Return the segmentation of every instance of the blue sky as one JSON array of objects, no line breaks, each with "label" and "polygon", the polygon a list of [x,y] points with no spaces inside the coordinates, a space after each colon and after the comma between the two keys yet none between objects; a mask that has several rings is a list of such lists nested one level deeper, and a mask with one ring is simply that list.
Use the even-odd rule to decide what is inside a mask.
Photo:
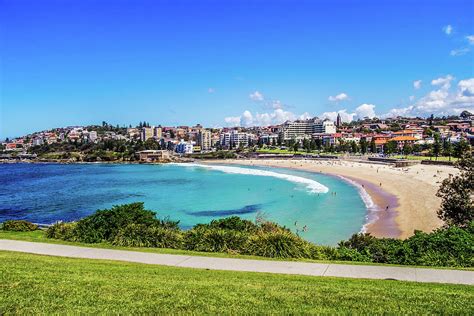
[{"label": "blue sky", "polygon": [[[333,117],[339,110],[347,120],[365,116],[398,114],[415,115],[444,114],[474,108],[474,36],[474,1],[254,1],[120,1],[59,0],[53,1],[0,0],[1,62],[0,138],[16,136],[35,131],[60,126],[99,123],[105,120],[114,124],[135,124],[143,120],[156,124],[168,125],[201,123],[207,126],[270,124],[289,118],[311,115]],[[416,80],[422,80],[418,89],[413,85]]]}]

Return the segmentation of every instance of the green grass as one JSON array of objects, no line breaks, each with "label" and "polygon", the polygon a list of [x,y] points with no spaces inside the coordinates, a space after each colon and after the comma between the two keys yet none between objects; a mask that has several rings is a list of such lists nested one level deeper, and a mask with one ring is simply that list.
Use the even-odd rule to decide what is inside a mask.
[{"label": "green grass", "polygon": [[[394,155],[390,157],[393,158],[401,159],[416,160],[430,160],[430,157],[428,156],[423,156],[407,155],[409,156],[401,155]],[[450,161],[454,162],[458,160],[458,158],[452,157],[451,158],[449,157],[439,156],[437,159],[439,161]],[[431,160],[436,161],[436,158],[435,157],[431,157]]]},{"label": "green grass", "polygon": [[[298,258],[270,258],[258,256],[243,255],[232,253],[210,252],[202,252],[186,250],[163,248],[124,247],[119,246],[115,246],[105,242],[92,244],[86,243],[65,241],[63,240],[47,238],[45,235],[45,231],[41,230],[26,232],[22,232],[6,231],[0,230],[0,239],[16,240],[33,242],[37,242],[66,245],[96,248],[136,251],[143,252],[169,254],[199,256],[226,258],[253,259],[260,260],[283,261],[297,261],[323,263],[337,263],[355,265],[391,266],[397,266],[406,267],[406,265],[401,265],[387,264],[368,262],[325,260],[317,260]],[[454,270],[463,270],[474,271],[474,268],[432,267],[434,266],[419,266],[419,268],[441,269]],[[409,266],[413,268],[418,266]]]},{"label": "green grass", "polygon": [[308,152],[304,150],[300,149],[297,153],[293,150],[289,149],[278,149],[280,148],[275,149],[265,148],[261,148],[263,149],[259,149],[255,152],[262,154],[294,154],[298,155],[309,154],[314,154],[329,155],[334,156],[343,155],[340,153],[326,153],[318,151],[312,151]]},{"label": "green grass", "polygon": [[288,313],[359,313],[474,314],[474,293],[471,286],[415,283],[383,280],[362,280],[223,271],[213,271],[98,260],[63,258],[0,251],[0,313],[42,314],[58,313],[62,314],[79,313],[190,313],[198,314],[221,313],[231,314]]}]

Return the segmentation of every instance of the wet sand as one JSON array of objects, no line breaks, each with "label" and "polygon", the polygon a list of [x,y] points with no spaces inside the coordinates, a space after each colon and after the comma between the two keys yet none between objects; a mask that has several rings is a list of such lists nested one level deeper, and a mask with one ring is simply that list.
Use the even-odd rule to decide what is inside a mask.
[{"label": "wet sand", "polygon": [[250,159],[248,160],[218,160],[206,161],[206,163],[253,165],[297,169],[312,172],[321,172],[327,174],[345,177],[362,185],[377,207],[377,210],[369,210],[368,215],[374,220],[365,226],[366,231],[378,237],[389,237],[406,238],[410,236],[417,230],[429,232],[439,227],[443,224],[436,214],[441,201],[435,195],[442,180],[452,174],[456,174],[459,170],[449,166],[417,165],[406,168],[397,168],[387,165],[361,163],[342,160],[333,161],[323,160],[298,160]]}]

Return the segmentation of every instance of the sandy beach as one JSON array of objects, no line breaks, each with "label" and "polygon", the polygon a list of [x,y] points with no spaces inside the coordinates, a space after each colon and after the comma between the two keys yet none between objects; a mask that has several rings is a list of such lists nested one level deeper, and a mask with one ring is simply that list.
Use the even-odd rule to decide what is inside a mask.
[{"label": "sandy beach", "polygon": [[427,165],[418,164],[407,168],[397,168],[387,165],[363,163],[341,160],[334,161],[322,160],[272,160],[257,159],[255,160],[222,160],[206,161],[206,163],[232,164],[264,166],[299,169],[312,172],[321,172],[326,174],[345,177],[356,182],[365,189],[379,209],[377,219],[366,227],[366,231],[378,237],[391,237],[406,238],[410,236],[417,230],[429,232],[443,224],[436,214],[440,204],[440,199],[435,196],[441,182],[451,174],[457,174],[457,169],[449,166]]}]

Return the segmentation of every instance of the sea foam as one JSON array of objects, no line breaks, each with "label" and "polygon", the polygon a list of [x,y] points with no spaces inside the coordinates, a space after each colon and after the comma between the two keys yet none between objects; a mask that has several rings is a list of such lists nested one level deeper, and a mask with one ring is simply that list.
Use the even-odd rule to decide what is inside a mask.
[{"label": "sea foam", "polygon": [[183,164],[175,164],[178,165],[193,167],[197,167],[224,172],[224,173],[249,175],[260,176],[272,177],[276,178],[281,179],[295,183],[305,185],[309,192],[314,193],[326,193],[330,190],[326,186],[316,181],[309,179],[297,176],[270,171],[264,170],[246,168],[230,166],[212,165],[199,164],[191,163],[187,163]]},{"label": "sea foam", "polygon": [[365,205],[367,210],[367,214],[365,220],[365,222],[360,231],[360,233],[367,233],[367,226],[372,223],[376,221],[378,218],[377,212],[381,210],[377,206],[373,201],[371,197],[362,185],[355,181],[351,179],[338,175],[339,178],[349,183],[358,189],[360,195]]}]

